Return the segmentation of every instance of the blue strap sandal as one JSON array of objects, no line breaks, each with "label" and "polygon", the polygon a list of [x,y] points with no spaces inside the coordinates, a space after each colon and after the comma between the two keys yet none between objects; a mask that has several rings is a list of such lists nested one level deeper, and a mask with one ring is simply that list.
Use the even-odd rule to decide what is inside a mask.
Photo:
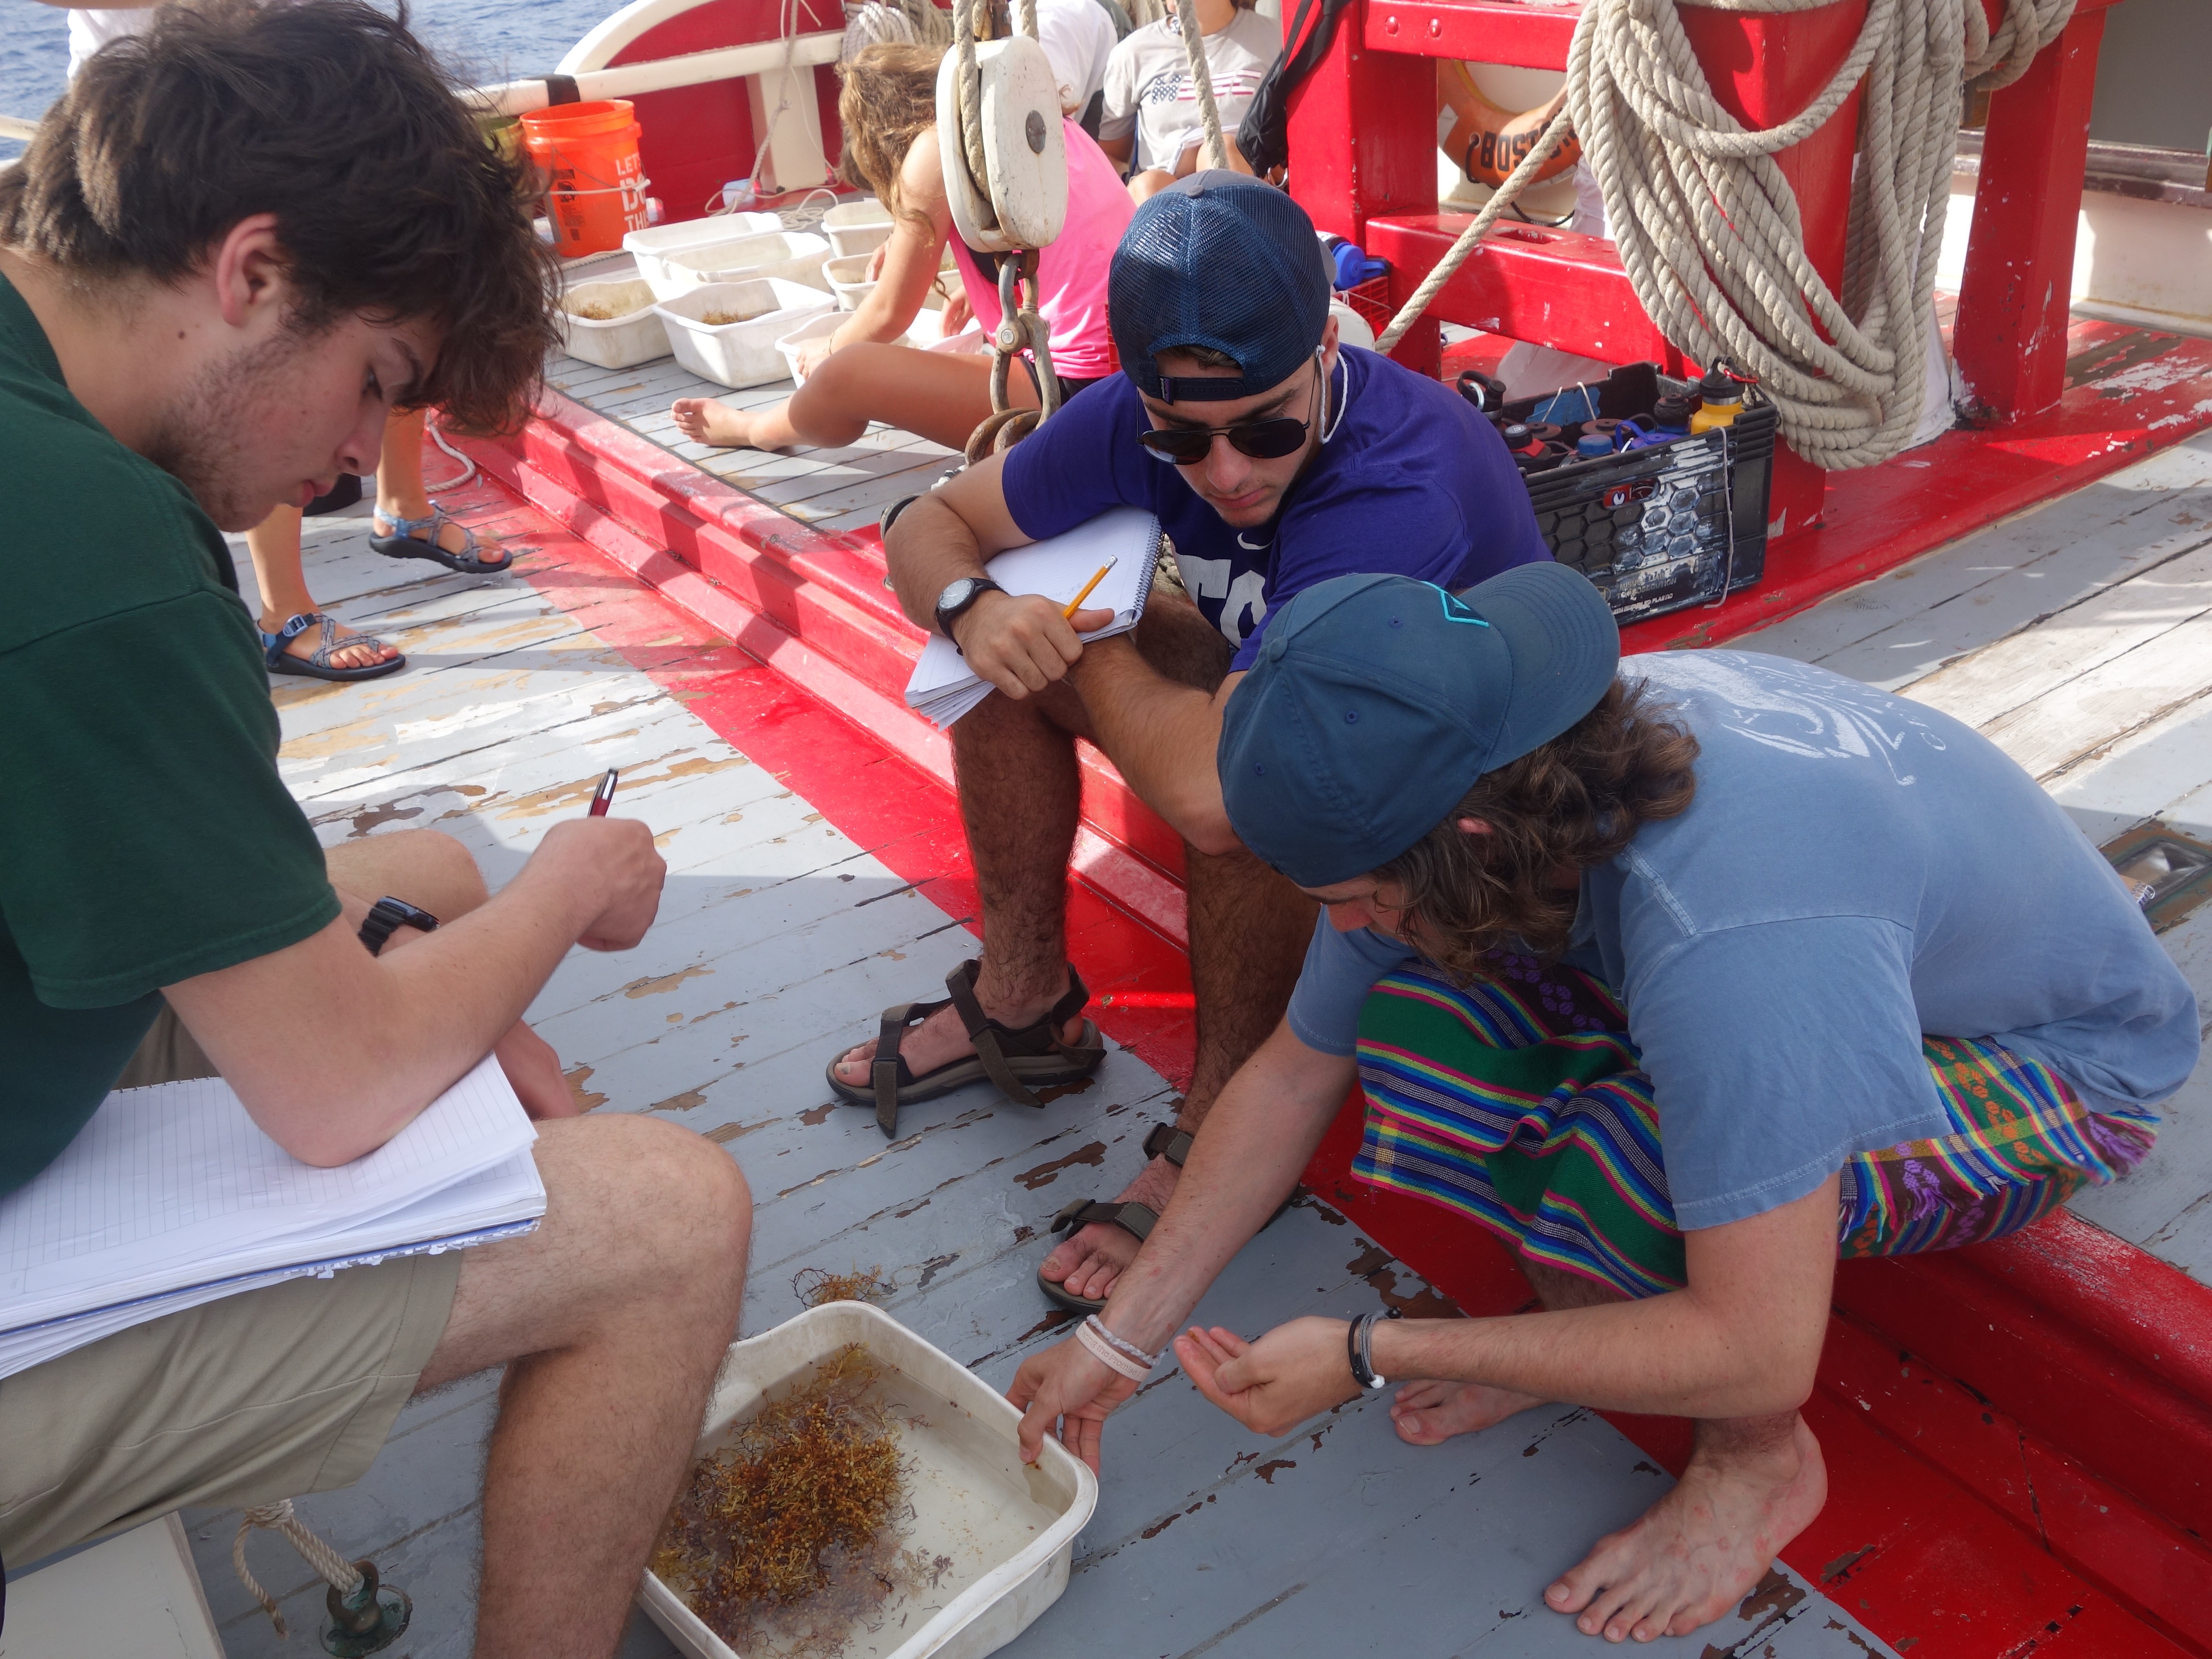
[{"label": "blue strap sandal", "polygon": [[[394,672],[407,665],[404,654],[362,666],[343,667],[333,665],[329,659],[339,651],[360,646],[382,647],[384,642],[372,635],[358,635],[344,639],[338,638],[337,621],[321,612],[307,612],[292,616],[276,633],[257,629],[270,672],[295,675],[337,682],[366,680]],[[293,656],[288,650],[290,642],[319,623],[321,641],[306,658]]]},{"label": "blue strap sandal", "polygon": [[[417,558],[435,561],[459,573],[474,574],[501,574],[512,567],[512,555],[505,554],[495,562],[486,562],[474,532],[451,519],[434,501],[429,514],[417,519],[376,514],[392,526],[390,534],[372,534],[369,545],[375,552],[393,558]],[[465,544],[461,552],[451,552],[441,545],[441,530],[449,524],[462,530]]]}]

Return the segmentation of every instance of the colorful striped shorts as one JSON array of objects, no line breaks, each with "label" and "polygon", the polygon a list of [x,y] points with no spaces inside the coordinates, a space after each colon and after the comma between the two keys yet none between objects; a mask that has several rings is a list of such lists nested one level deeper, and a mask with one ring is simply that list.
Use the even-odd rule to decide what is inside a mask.
[{"label": "colorful striped shorts", "polygon": [[[1633,1298],[1685,1285],[1683,1240],[1675,1226],[1662,1153],[1658,1109],[1620,1005],[1602,983],[1573,969],[1493,952],[1491,977],[1462,988],[1426,966],[1408,966],[1379,980],[1363,1008],[1357,1054],[1368,1113],[1355,1175],[1468,1215],[1536,1261],[1605,1284]],[[1924,1036],[1923,1052],[1954,1127],[1948,1135],[1852,1156],[1843,1167],[1838,1244],[1844,1258],[1911,1254],[2002,1237],[2038,1219],[2084,1187],[2107,1182],[2142,1160],[2154,1135],[2155,1118],[2091,1112],[2050,1069],[1987,1040]]]}]

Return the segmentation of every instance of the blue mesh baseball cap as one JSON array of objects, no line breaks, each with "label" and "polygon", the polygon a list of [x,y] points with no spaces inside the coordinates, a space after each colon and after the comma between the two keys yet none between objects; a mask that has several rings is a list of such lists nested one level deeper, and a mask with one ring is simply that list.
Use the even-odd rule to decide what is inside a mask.
[{"label": "blue mesh baseball cap", "polygon": [[[1310,358],[1322,343],[1331,295],[1311,220],[1288,194],[1249,176],[1221,169],[1196,173],[1150,198],[1137,209],[1114,256],[1109,272],[1109,318],[1122,369],[1143,392],[1165,401],[1230,402],[1278,386]],[[1224,353],[1240,367],[1239,376],[1162,377],[1156,360],[1160,354],[1194,344]]]},{"label": "blue mesh baseball cap", "polygon": [[1573,568],[1545,562],[1519,565],[1455,595],[1431,584],[1386,574],[1338,576],[1299,592],[1270,622],[1256,662],[1228,701],[1217,759],[1227,813],[1238,838],[1261,860],[1304,888],[1328,886],[1365,874],[1407,850],[1448,816],[1478,778],[1565,732],[1598,704],[1619,666],[1619,631],[1603,597]]}]

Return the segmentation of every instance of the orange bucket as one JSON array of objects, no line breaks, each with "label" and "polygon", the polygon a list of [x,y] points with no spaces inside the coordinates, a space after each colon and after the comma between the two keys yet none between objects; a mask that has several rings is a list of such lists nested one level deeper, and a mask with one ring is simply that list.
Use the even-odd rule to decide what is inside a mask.
[{"label": "orange bucket", "polygon": [[626,232],[647,227],[646,186],[638,152],[641,132],[629,100],[604,100],[559,105],[521,117],[525,146],[532,161],[548,175],[547,211],[560,255],[572,257],[617,248]]}]

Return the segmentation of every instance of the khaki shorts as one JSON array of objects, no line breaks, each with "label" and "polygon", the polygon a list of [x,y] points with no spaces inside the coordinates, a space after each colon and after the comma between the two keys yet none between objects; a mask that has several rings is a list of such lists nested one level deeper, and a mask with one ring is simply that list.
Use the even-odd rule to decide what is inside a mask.
[{"label": "khaki shorts", "polygon": [[[464,1253],[451,1251],[344,1270],[330,1279],[303,1279],[225,1298],[126,1330],[0,1382],[0,1556],[19,1567],[62,1548],[154,1518],[182,1505],[252,1505],[352,1484],[368,1471],[445,1330]],[[212,1071],[166,1006],[125,1078],[146,1084]]]}]

